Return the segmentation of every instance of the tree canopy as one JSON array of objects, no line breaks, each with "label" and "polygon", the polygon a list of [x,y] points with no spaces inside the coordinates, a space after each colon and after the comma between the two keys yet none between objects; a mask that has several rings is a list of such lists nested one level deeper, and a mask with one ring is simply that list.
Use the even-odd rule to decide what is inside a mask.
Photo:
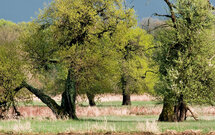
[{"label": "tree canopy", "polygon": [[159,119],[162,121],[183,121],[186,117],[186,113],[188,109],[186,106],[187,103],[205,103],[214,104],[214,99],[215,93],[214,86],[215,82],[214,77],[215,70],[213,64],[213,58],[215,53],[214,42],[213,38],[214,16],[210,7],[207,1],[203,0],[179,0],[174,3],[168,3],[170,1],[166,1],[169,6],[171,14],[169,17],[173,20],[168,22],[170,27],[161,30],[158,37],[159,43],[160,48],[156,50],[156,61],[158,62],[160,75],[160,80],[156,87],[156,92],[164,98],[164,107]]}]

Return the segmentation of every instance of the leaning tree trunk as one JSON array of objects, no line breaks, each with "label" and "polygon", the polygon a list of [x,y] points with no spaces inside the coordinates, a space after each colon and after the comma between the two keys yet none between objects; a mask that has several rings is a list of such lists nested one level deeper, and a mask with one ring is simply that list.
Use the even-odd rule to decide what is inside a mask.
[{"label": "leaning tree trunk", "polygon": [[96,106],[95,99],[94,101],[95,95],[92,93],[88,92],[86,93],[89,103],[90,106]]},{"label": "leaning tree trunk", "polygon": [[72,119],[77,119],[75,107],[76,95],[76,90],[75,85],[76,85],[75,81],[75,77],[71,69],[68,72],[68,74],[65,86],[65,90],[62,95],[62,99],[61,106],[56,103],[52,98],[45,94],[40,90],[33,87],[25,82],[23,82],[24,87],[26,88],[36,96],[45,104],[49,107],[56,116],[58,118],[66,118],[68,117]]},{"label": "leaning tree trunk", "polygon": [[67,116],[67,115],[62,107],[57,104],[52,98],[42,92],[41,90],[37,89],[30,85],[25,82],[23,82],[23,84],[25,87],[26,88],[31,92],[37,97],[45,104],[49,107],[56,116],[58,118],[66,118]]},{"label": "leaning tree trunk", "polygon": [[122,88],[122,92],[123,98],[122,105],[131,105],[131,101],[130,94],[127,90],[126,92],[126,87],[127,83],[124,77],[121,78]]}]

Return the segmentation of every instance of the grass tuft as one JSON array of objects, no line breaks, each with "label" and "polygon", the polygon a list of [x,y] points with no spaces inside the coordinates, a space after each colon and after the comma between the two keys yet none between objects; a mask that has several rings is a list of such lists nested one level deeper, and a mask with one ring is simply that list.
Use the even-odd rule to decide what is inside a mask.
[{"label": "grass tuft", "polygon": [[149,122],[147,119],[145,123],[138,123],[137,126],[137,130],[142,132],[146,132],[159,133],[160,131],[157,121],[156,123],[155,121]]}]

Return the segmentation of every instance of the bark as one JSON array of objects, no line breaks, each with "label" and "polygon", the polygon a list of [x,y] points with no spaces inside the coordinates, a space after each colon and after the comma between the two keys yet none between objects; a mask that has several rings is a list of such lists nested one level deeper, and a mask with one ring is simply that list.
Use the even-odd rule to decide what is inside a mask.
[{"label": "bark", "polygon": [[41,90],[37,89],[30,85],[25,82],[23,82],[23,84],[25,87],[26,88],[31,92],[37,97],[45,104],[49,107],[56,116],[58,118],[64,118],[66,117],[66,113],[65,113],[63,108],[56,103],[55,100],[54,100],[50,97],[42,92]]},{"label": "bark", "polygon": [[197,120],[197,116],[196,118],[190,109],[187,105],[183,100],[183,95],[181,94],[176,105],[175,105],[168,100],[168,97],[165,97],[164,99],[164,103],[162,111],[159,117],[159,121],[174,122],[182,122],[186,120],[187,116],[187,112],[190,111],[192,115],[192,117],[196,120]]},{"label": "bark", "polygon": [[87,92],[87,94],[86,92],[89,103],[90,106],[96,106],[95,99],[94,101],[95,95],[94,94]]},{"label": "bark", "polygon": [[175,115],[174,110],[174,106],[170,101],[169,102],[167,97],[166,96],[164,99],[163,108],[158,120],[159,121],[173,122],[177,121]]},{"label": "bark", "polygon": [[123,100],[122,105],[131,105],[131,103],[130,94],[128,94],[124,93],[123,96]]},{"label": "bark", "polygon": [[176,16],[174,10],[174,5],[168,0],[164,0],[168,6],[171,14],[171,18],[173,23],[173,27],[177,29],[176,22]]},{"label": "bark", "polygon": [[122,92],[123,98],[122,105],[131,105],[131,101],[130,94],[127,90],[126,92],[126,85],[127,83],[124,77],[121,78],[122,88]]},{"label": "bark", "polygon": [[65,90],[62,95],[62,100],[61,107],[64,108],[66,113],[68,113],[69,117],[69,118],[74,119],[78,119],[76,115],[76,104],[75,106],[76,98],[76,93],[77,95],[76,88],[75,75],[73,74],[72,69],[69,69],[67,78],[65,86]]}]

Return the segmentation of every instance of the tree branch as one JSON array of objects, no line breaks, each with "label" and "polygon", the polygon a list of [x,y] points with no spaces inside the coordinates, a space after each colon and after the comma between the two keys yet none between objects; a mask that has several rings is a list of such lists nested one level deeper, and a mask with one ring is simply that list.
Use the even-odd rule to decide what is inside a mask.
[{"label": "tree branch", "polygon": [[40,90],[36,88],[35,88],[27,83],[25,82],[23,82],[23,86],[29,90],[31,92],[37,97],[52,110],[52,112],[58,117],[56,118],[63,116],[63,109],[55,102],[56,101],[52,99],[52,98],[45,94]]},{"label": "tree branch", "polygon": [[197,118],[189,107],[187,107],[187,110],[190,111],[191,114],[193,118],[197,121],[198,121],[198,118]]},{"label": "tree branch", "polygon": [[157,16],[166,17],[171,18],[171,15],[163,15],[155,13],[152,15]]},{"label": "tree branch", "polygon": [[171,3],[170,4],[169,0],[164,0],[168,6],[171,14],[171,18],[175,29],[176,27],[177,29],[176,22],[176,18],[175,13],[173,9],[174,8],[176,7]]}]

